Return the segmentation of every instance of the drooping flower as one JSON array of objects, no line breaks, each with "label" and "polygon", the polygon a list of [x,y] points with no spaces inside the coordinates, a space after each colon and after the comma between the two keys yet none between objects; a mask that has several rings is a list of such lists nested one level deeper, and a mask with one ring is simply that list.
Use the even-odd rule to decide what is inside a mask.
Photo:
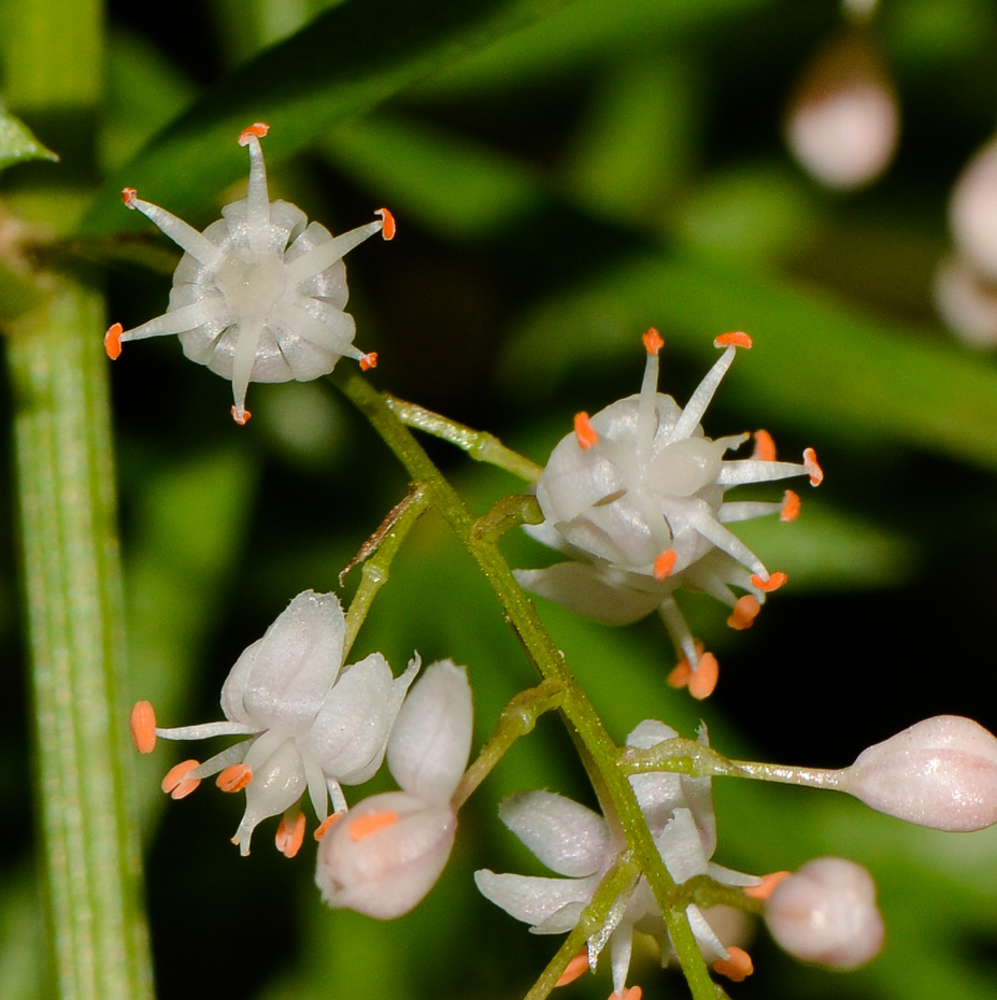
[{"label": "drooping flower", "polygon": [[[705,437],[699,423],[738,348],[750,348],[752,342],[744,332],[725,334],[713,342],[725,351],[682,409],[672,398],[657,391],[660,336],[653,328],[643,336],[647,357],[641,392],[612,404],[590,418],[583,412],[575,417],[575,431],[557,444],[537,484],[537,496],[545,521],[527,532],[572,559],[541,570],[517,570],[517,579],[527,589],[584,616],[611,624],[629,624],[658,609],[682,661],[670,680],[678,686],[687,683],[696,698],[710,694],[717,679],[716,659],[698,647],[672,594],[680,587],[706,592],[734,609],[727,623],[737,629],[749,628],[768,594],[786,581],[784,572],[769,573],[762,561],[725,525],[776,512],[787,522],[799,512],[799,496],[787,489],[781,503],[725,500],[725,492],[732,487],[808,474],[814,487],[824,478],[812,449],[805,449],[802,464],[775,461],[775,446],[767,432],[758,431],[752,458],[726,461],[723,454],[748,440],[747,433],[715,440]],[[731,587],[747,591],[738,598]]]},{"label": "drooping flower", "polygon": [[[530,924],[533,934],[567,933],[578,923],[602,879],[625,846],[622,833],[589,808],[549,791],[533,791],[513,796],[502,803],[499,817],[542,863],[562,877],[555,878],[494,873],[486,869],[475,872],[475,882],[483,895],[515,918]],[[630,780],[650,832],[670,875],[678,885],[697,875],[707,875],[727,885],[754,886],[762,880],[721,867],[709,861],[717,844],[709,778],[693,779],[682,775],[663,772],[631,776]],[[614,993],[624,996],[635,930],[654,936],[660,945],[663,966],[675,953],[663,916],[644,876],[636,877],[611,906],[604,924],[587,939],[588,967],[594,971],[601,951],[609,944]],[[698,906],[691,904],[685,910],[691,929],[705,955],[721,963],[718,971],[748,974],[751,959],[740,949],[725,947]],[[659,721],[644,720],[629,736],[626,744],[647,749],[678,734]],[[707,742],[704,728],[699,741]],[[576,973],[585,970],[579,962]]]},{"label": "drooping flower", "polygon": [[262,637],[243,652],[228,675],[221,692],[221,705],[226,721],[176,728],[157,728],[151,704],[139,701],[130,717],[133,737],[139,752],[151,753],[158,737],[174,740],[199,739],[225,735],[251,736],[203,762],[189,760],[175,766],[163,780],[163,790],[178,799],[192,793],[202,779],[218,774],[217,784],[224,791],[246,790],[246,811],[233,839],[244,855],[249,854],[252,831],[264,818],[284,814],[276,838],[278,849],[292,857],[301,845],[306,824],[298,804],[307,790],[320,824],[327,822],[329,797],[336,815],[348,808],[340,785],[358,785],[370,779],[382,763],[393,723],[420,665],[416,657],[402,676],[395,678],[384,656],[377,652],[352,665],[343,667],[345,618],[337,596],[306,591],[295,597]]},{"label": "drooping flower", "polygon": [[473,720],[471,694],[465,670],[445,660],[429,665],[408,696],[399,713],[387,748],[388,766],[402,790],[369,796],[355,806],[323,837],[317,858],[316,881],[324,900],[331,907],[348,908],[381,920],[402,916],[422,900],[435,883],[449,858],[456,831],[456,811],[451,801],[466,768],[471,743]]},{"label": "drooping flower", "polygon": [[364,369],[376,366],[377,353],[365,354],[354,347],[355,321],[345,310],[348,294],[343,256],[378,231],[389,240],[395,233],[394,219],[386,209],[377,210],[378,220],[336,237],[289,202],[269,199],[265,164],[259,140],[270,128],[258,122],[240,133],[239,144],[250,148],[250,173],[247,197],[222,208],[223,217],[201,233],[162,208],[138,198],[135,189],[123,189],[124,205],[145,215],[186,252],[176,270],[167,313],[125,332],[119,322],[112,325],[105,336],[105,350],[113,360],[120,355],[122,342],[178,333],[185,355],[233,382],[233,418],[242,425],[251,417],[244,405],[249,382],[310,381],[331,371],[342,355],[357,359]]}]

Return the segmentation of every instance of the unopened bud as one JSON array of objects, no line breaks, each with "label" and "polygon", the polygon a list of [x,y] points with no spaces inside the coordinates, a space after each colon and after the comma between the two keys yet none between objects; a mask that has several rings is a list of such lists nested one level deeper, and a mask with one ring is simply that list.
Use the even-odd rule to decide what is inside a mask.
[{"label": "unopened bud", "polygon": [[961,174],[952,193],[949,210],[949,218],[954,239],[961,254],[983,275],[992,279],[997,278],[997,139],[992,139],[973,156]]},{"label": "unopened bud", "polygon": [[826,857],[811,861],[776,886],[766,905],[765,918],[772,936],[783,949],[801,961],[812,962],[840,970],[851,970],[868,962],[880,952],[884,937],[884,926],[875,902],[876,885],[867,869],[844,858]]},{"label": "unopened bud", "polygon": [[936,270],[933,286],[933,297],[936,308],[943,321],[967,346],[977,349],[997,349],[997,284],[982,276],[966,260],[954,255],[942,261]]},{"label": "unopened bud", "polygon": [[947,831],[968,832],[997,824],[997,738],[973,720],[957,716],[938,716],[920,722],[885,741],[863,751],[852,766],[841,772],[840,787],[878,811],[924,826]]}]

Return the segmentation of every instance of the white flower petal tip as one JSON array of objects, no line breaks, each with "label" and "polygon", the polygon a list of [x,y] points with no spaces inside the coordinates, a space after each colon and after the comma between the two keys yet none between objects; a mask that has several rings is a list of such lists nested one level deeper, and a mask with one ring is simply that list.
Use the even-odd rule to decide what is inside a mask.
[{"label": "white flower petal tip", "polygon": [[246,791],[246,809],[233,841],[248,855],[254,828],[265,818],[285,814],[276,838],[277,848],[290,857],[298,851],[305,832],[304,818],[296,806],[307,790],[320,823],[326,820],[330,795],[337,813],[347,808],[340,784],[354,785],[370,779],[383,760],[394,721],[420,665],[415,661],[403,675],[395,679],[385,658],[376,652],[357,664],[342,667],[345,618],[337,596],[306,591],[294,598],[262,638],[243,651],[224,683],[220,699],[225,721],[170,729],[157,728],[154,710],[148,702],[138,702],[129,717],[133,740],[140,753],[152,752],[157,738],[181,740],[237,735],[251,738],[230,746],[202,764],[193,759],[174,766],[163,781],[163,791],[178,799],[192,793],[204,778],[218,775],[216,783],[224,792]]},{"label": "white flower petal tip", "polygon": [[872,960],[881,950],[885,933],[882,919],[875,902],[876,888],[872,877],[864,867],[846,859],[825,856],[810,862],[775,886],[766,904],[765,920],[773,937],[782,948],[797,959],[844,971],[855,969]]},{"label": "white flower petal tip", "polygon": [[970,832],[997,824],[997,738],[977,723],[967,718],[956,716],[938,716],[918,723],[885,741],[864,750],[852,766],[841,772],[840,787],[876,810],[919,825],[952,832]]},{"label": "white flower petal tip", "polygon": [[397,224],[388,209],[377,209],[378,220],[336,237],[318,223],[310,223],[298,207],[282,200],[270,201],[260,139],[270,131],[266,123],[253,123],[237,139],[250,153],[250,176],[246,198],[223,207],[222,218],[200,232],[162,208],[138,198],[135,188],[123,188],[122,198],[127,208],[141,212],[185,251],[175,272],[167,313],[126,332],[118,322],[105,333],[105,350],[112,360],[120,356],[123,342],[177,334],[187,357],[233,382],[232,417],[241,425],[249,420],[244,401],[249,382],[309,381],[331,372],[341,356],[353,357],[365,371],[377,365],[377,353],[363,353],[353,345],[355,322],[345,310],[348,294],[343,256],[378,231],[388,240],[394,237]]},{"label": "white flower petal tip", "polygon": [[[731,607],[730,625],[741,630],[750,626],[768,595],[786,581],[785,573],[770,573],[762,562],[726,525],[772,513],[789,522],[799,515],[799,495],[786,490],[781,502],[727,501],[724,493],[733,487],[806,475],[815,487],[824,477],[813,449],[805,449],[802,463],[777,462],[771,435],[759,430],[751,459],[725,459],[725,453],[746,442],[747,434],[713,440],[703,434],[700,422],[738,350],[751,349],[753,340],[742,331],[721,334],[713,343],[723,352],[684,407],[657,390],[661,336],[653,329],[644,334],[645,370],[640,393],[620,400],[595,414],[577,413],[573,431],[556,446],[536,485],[537,496],[545,521],[527,531],[571,559],[542,570],[517,570],[517,579],[527,590],[555,601],[583,616],[611,624],[630,624],[657,608],[684,663],[671,680],[700,698],[710,695],[717,681],[716,659],[698,649],[672,594],[681,587],[705,592]],[[738,598],[732,587],[748,592]]]}]

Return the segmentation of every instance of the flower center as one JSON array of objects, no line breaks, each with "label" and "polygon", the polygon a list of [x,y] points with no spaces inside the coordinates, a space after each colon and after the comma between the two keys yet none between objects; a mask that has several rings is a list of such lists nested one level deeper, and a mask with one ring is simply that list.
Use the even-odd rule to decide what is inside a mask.
[{"label": "flower center", "polygon": [[287,284],[283,261],[278,255],[271,253],[257,253],[247,250],[240,250],[227,257],[215,275],[215,282],[224,295],[228,308],[240,319],[265,319],[273,306],[286,290]]}]

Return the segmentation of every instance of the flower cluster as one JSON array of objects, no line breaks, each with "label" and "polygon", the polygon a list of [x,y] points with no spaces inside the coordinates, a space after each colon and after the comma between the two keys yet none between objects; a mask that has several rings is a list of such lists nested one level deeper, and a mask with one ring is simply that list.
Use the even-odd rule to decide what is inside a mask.
[{"label": "flower cluster", "polygon": [[[724,454],[746,442],[748,434],[712,439],[705,437],[699,423],[738,349],[752,347],[750,338],[741,332],[722,335],[713,342],[724,351],[682,409],[670,396],[657,392],[660,335],[652,328],[643,336],[647,359],[640,393],[615,402],[591,417],[582,412],[575,417],[575,430],[556,446],[537,484],[537,496],[545,521],[526,529],[532,536],[572,558],[542,570],[517,570],[516,577],[527,590],[556,601],[580,615],[611,624],[629,624],[658,609],[682,661],[670,679],[677,687],[687,684],[694,697],[707,697],[717,680],[717,660],[697,645],[673,596],[679,587],[706,592],[732,608],[727,624],[738,629],[750,627],[767,595],[786,581],[784,572],[770,573],[762,562],[726,525],[775,512],[786,522],[798,516],[799,496],[787,489],[781,503],[724,500],[728,488],[806,475],[815,487],[824,477],[812,449],[805,449],[802,464],[776,461],[774,444],[768,433],[758,430],[752,458],[725,461]],[[737,598],[731,587],[747,592]]]},{"label": "flower cluster", "polygon": [[105,337],[105,350],[113,360],[120,355],[122,342],[178,334],[186,356],[233,382],[232,416],[241,425],[251,417],[244,404],[249,382],[309,381],[331,372],[341,356],[356,358],[364,369],[376,366],[377,354],[365,354],[353,346],[355,322],[344,310],[348,298],[344,254],[379,231],[386,240],[394,237],[395,223],[387,209],[377,210],[380,219],[336,237],[288,201],[270,201],[260,140],[270,127],[258,122],[240,133],[239,144],[249,148],[250,172],[247,197],[222,208],[223,217],[200,232],[162,208],[138,198],[135,189],[123,189],[124,205],[145,215],[185,251],[175,273],[167,313],[126,332],[120,323],[112,324]]}]

